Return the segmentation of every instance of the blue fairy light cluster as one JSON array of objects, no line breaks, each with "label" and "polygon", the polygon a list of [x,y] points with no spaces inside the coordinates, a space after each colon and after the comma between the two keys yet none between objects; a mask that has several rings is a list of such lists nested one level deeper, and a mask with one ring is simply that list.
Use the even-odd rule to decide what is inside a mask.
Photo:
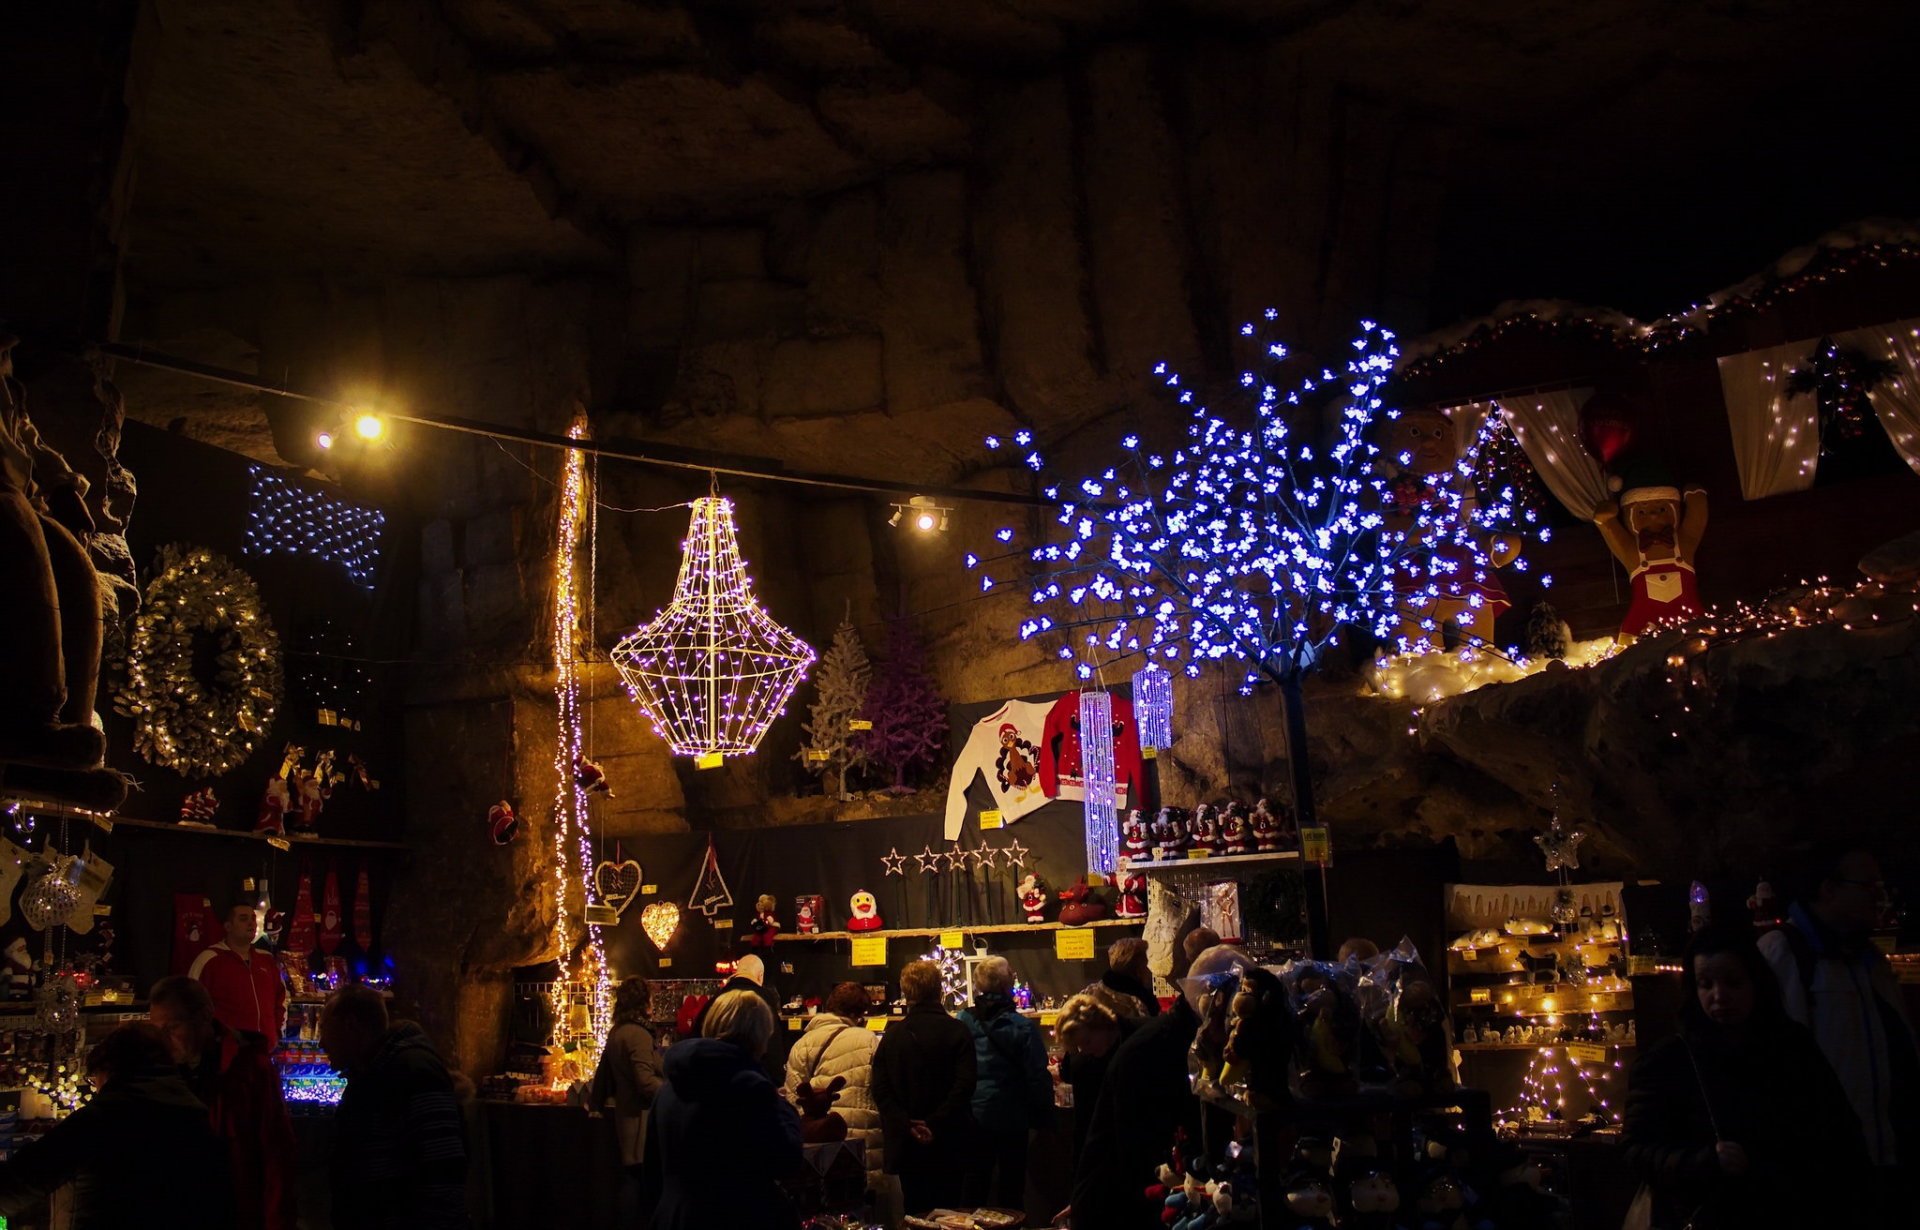
[{"label": "blue fairy light cluster", "polygon": [[248,524],[242,553],[249,555],[296,554],[342,565],[360,587],[372,590],[382,547],[385,517],[380,510],[302,487],[258,465],[250,467],[252,482]]},{"label": "blue fairy light cluster", "polygon": [[[1464,451],[1455,475],[1425,486],[1418,501],[1405,501],[1395,483],[1412,456],[1388,457],[1378,437],[1399,412],[1384,405],[1381,392],[1398,355],[1393,332],[1365,320],[1342,373],[1326,368],[1283,391],[1276,373],[1288,350],[1249,323],[1239,331],[1261,347],[1266,377],[1248,370],[1237,384],[1253,405],[1250,421],[1237,424],[1214,412],[1165,363],[1154,369],[1188,417],[1185,444],[1163,451],[1128,433],[1114,465],[1072,483],[1056,480],[1028,430],[986,441],[1045,477],[1044,496],[1056,504],[1055,526],[1039,544],[996,557],[1006,574],[996,580],[977,554],[964,557],[985,591],[1019,579],[1033,609],[1018,627],[1022,641],[1051,634],[1064,638],[1058,653],[1084,681],[1114,662],[1136,654],[1196,677],[1208,660],[1238,663],[1243,694],[1260,681],[1296,682],[1350,626],[1403,649],[1438,648],[1443,637],[1438,606],[1444,598],[1477,610],[1482,601],[1469,582],[1486,580],[1494,567],[1483,544],[1490,527],[1515,518],[1503,492],[1485,509],[1476,508],[1470,479],[1480,442]],[[1011,545],[1015,531],[1004,527],[995,538]]]}]

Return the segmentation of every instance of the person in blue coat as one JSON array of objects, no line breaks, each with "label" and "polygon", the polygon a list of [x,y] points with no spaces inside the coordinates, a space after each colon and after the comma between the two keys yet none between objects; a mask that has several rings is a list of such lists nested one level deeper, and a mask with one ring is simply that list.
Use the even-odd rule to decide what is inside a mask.
[{"label": "person in blue coat", "polygon": [[801,1221],[778,1182],[797,1171],[802,1162],[802,1134],[797,1112],[780,1097],[761,1067],[776,1024],[765,1002],[752,991],[731,991],[718,997],[706,1013],[702,1037],[685,1040],[667,1049],[663,1064],[664,1083],[655,1097],[647,1135],[643,1179],[647,1198],[656,1207],[653,1230],[797,1230]]},{"label": "person in blue coat", "polygon": [[1054,1101],[1043,1041],[1035,1024],[1016,1010],[1011,997],[1013,974],[1005,958],[993,957],[977,963],[973,976],[974,1002],[957,1016],[974,1038],[977,1077],[971,1102],[975,1127],[962,1188],[965,1204],[1023,1211],[1029,1131],[1043,1123]]}]

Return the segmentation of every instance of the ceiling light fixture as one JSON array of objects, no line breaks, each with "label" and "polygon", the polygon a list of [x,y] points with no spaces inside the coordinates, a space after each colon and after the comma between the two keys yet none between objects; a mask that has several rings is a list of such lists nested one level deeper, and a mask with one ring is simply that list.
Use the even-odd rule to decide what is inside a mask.
[{"label": "ceiling light fixture", "polygon": [[916,495],[904,503],[892,504],[894,511],[888,522],[890,526],[899,526],[904,516],[915,531],[922,533],[946,533],[949,529],[951,508],[937,504],[931,497]]}]

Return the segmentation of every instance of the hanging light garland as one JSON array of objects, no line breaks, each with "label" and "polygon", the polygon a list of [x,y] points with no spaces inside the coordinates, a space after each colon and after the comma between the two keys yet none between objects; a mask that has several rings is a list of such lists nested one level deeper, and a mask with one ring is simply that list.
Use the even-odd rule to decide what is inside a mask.
[{"label": "hanging light garland", "polygon": [[1079,722],[1084,799],[1085,846],[1088,872],[1111,876],[1115,870],[1118,838],[1116,772],[1111,694],[1104,691],[1086,691],[1079,694]]},{"label": "hanging light garland", "polygon": [[1171,673],[1156,663],[1150,663],[1132,675],[1132,697],[1139,743],[1142,749],[1151,748],[1162,750],[1170,748],[1173,742],[1172,725],[1173,701]]},{"label": "hanging light garland", "polygon": [[672,599],[666,608],[615,645],[612,656],[632,698],[676,754],[697,756],[749,754],[755,750],[772,720],[777,717],[815,659],[815,651],[792,632],[775,622],[759,605],[739,552],[731,501],[714,495],[694,500],[691,522]]},{"label": "hanging light garland", "polygon": [[[588,792],[578,768],[584,756],[583,721],[576,657],[580,634],[580,603],[576,559],[581,540],[586,497],[585,454],[570,448],[565,455],[561,485],[552,628],[558,734],[555,756],[556,792],[553,816],[555,935],[560,968],[551,990],[553,1043],[573,1045],[580,1071],[591,1071],[601,1042],[611,1024],[611,987],[599,929],[577,917],[569,899],[570,880],[576,881],[582,905],[592,902],[594,865],[589,831]],[[587,436],[583,414],[569,426],[568,436],[575,440]],[[586,938],[577,970],[569,968],[577,935]],[[579,1021],[576,1006],[586,1008],[587,1021]]]},{"label": "hanging light garland", "polygon": [[257,464],[249,469],[253,481],[243,555],[301,554],[341,565],[357,585],[372,590],[381,553],[385,516],[379,509],[304,488]]}]

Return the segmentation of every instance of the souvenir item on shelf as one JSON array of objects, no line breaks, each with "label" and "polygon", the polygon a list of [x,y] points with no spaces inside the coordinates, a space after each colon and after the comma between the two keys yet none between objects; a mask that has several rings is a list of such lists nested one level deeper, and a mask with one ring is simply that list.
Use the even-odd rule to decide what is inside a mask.
[{"label": "souvenir item on shelf", "polygon": [[1277,812],[1268,799],[1262,798],[1255,805],[1249,824],[1256,851],[1260,853],[1275,853],[1298,843],[1298,835],[1290,815],[1283,809]]},{"label": "souvenir item on shelf", "polygon": [[1182,856],[1188,846],[1188,827],[1180,809],[1168,806],[1160,808],[1150,830],[1154,841],[1154,859],[1160,861],[1176,859]]},{"label": "souvenir item on shelf", "polygon": [[747,925],[748,936],[746,941],[749,947],[758,950],[770,950],[773,946],[780,927],[774,914],[777,901],[771,894],[761,894],[756,901],[754,918]]},{"label": "souvenir item on shelf", "polygon": [[1140,809],[1130,811],[1121,828],[1121,854],[1127,858],[1138,861],[1148,859],[1151,849],[1148,823]]},{"label": "souvenir item on shelf", "polygon": [[503,799],[490,807],[487,816],[487,823],[490,840],[497,845],[507,845],[512,841],[519,828],[519,820],[510,802]]},{"label": "souvenir item on shelf", "polygon": [[318,816],[331,796],[334,786],[345,778],[334,769],[335,752],[330,749],[319,752],[311,768],[296,768],[292,781],[296,827],[310,833],[317,825]]},{"label": "souvenir item on shelf", "polygon": [[1186,828],[1189,848],[1198,851],[1216,852],[1220,841],[1220,832],[1215,810],[1210,804],[1200,803],[1193,810],[1186,822]]},{"label": "souvenir item on shelf", "polygon": [[874,895],[864,890],[853,893],[849,903],[850,911],[847,930],[851,932],[864,932],[882,929],[883,923]]},{"label": "souvenir item on shelf", "polygon": [[1025,918],[1028,923],[1040,923],[1045,921],[1045,912],[1048,901],[1046,886],[1037,873],[1029,873],[1022,879],[1017,888],[1020,906],[1025,911]]},{"label": "souvenir item on shelf", "polygon": [[803,894],[795,897],[796,934],[818,934],[822,928],[824,913],[824,896],[817,894]]},{"label": "souvenir item on shelf", "polygon": [[1507,935],[1521,937],[1547,935],[1552,933],[1553,929],[1550,923],[1540,919],[1532,918],[1510,917],[1505,924],[1504,930]]},{"label": "souvenir item on shelf", "polygon": [[1358,1083],[1353,1067],[1362,1025],[1355,993],[1358,981],[1352,967],[1336,967],[1316,961],[1296,961],[1283,968],[1282,974],[1299,1027],[1295,1064],[1296,1083],[1300,1093],[1308,1098],[1339,1096],[1355,1092]]},{"label": "souvenir item on shelf", "polygon": [[1225,805],[1222,818],[1222,836],[1225,853],[1232,855],[1254,853],[1254,841],[1248,809],[1245,804],[1235,801]]},{"label": "souvenir item on shelf", "polygon": [[1131,866],[1132,860],[1123,856],[1119,861],[1116,877],[1120,895],[1117,904],[1117,914],[1121,917],[1144,917],[1147,912],[1146,898],[1147,892],[1147,881],[1145,875]]},{"label": "souvenir item on shelf", "polygon": [[1059,894],[1061,905],[1059,920],[1063,925],[1080,926],[1107,917],[1108,907],[1100,898],[1097,890],[1091,889],[1083,875],[1073,884],[1061,890]]},{"label": "souvenir item on shelf", "polygon": [[1594,509],[1594,521],[1611,552],[1629,572],[1633,594],[1616,639],[1627,643],[1657,625],[1678,623],[1699,616],[1703,611],[1693,564],[1707,519],[1708,499],[1704,488],[1656,484],[1633,486]]},{"label": "souvenir item on shelf", "polygon": [[1325,1174],[1303,1169],[1290,1174],[1284,1182],[1287,1219],[1283,1224],[1290,1230],[1321,1230],[1332,1226],[1334,1203]]},{"label": "souvenir item on shelf", "polygon": [[1239,943],[1243,938],[1243,923],[1240,899],[1240,886],[1237,880],[1225,880],[1206,884],[1200,906],[1202,925],[1212,929],[1226,943]]},{"label": "souvenir item on shelf", "polygon": [[292,785],[305,753],[304,748],[289,743],[285,748],[279,770],[267,782],[257,811],[254,831],[274,835],[284,835],[287,815],[293,805]]},{"label": "souvenir item on shelf", "polygon": [[1498,946],[1502,938],[1502,931],[1491,928],[1482,928],[1460,934],[1448,946],[1454,951],[1465,951]]},{"label": "souvenir item on shelf", "polygon": [[211,823],[217,811],[218,801],[214,791],[210,786],[188,793],[182,800],[179,817],[182,821],[201,824]]}]

